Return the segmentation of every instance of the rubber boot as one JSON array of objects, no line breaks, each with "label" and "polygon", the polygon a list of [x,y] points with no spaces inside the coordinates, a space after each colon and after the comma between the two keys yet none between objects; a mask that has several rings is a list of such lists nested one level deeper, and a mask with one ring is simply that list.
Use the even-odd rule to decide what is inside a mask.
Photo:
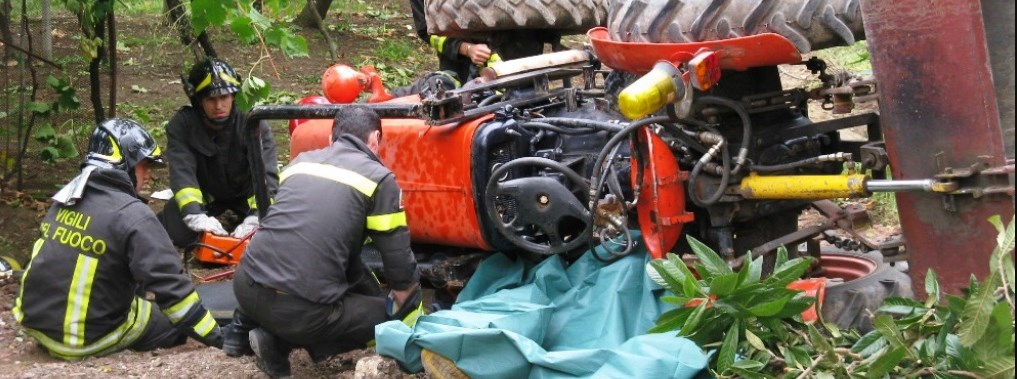
[{"label": "rubber boot", "polygon": [[250,331],[249,336],[252,349],[256,358],[255,360],[257,367],[269,376],[273,378],[285,378],[291,376],[291,368],[289,360],[289,354],[292,349],[286,342],[264,329],[259,327]]},{"label": "rubber boot", "polygon": [[222,328],[224,338],[222,350],[229,356],[236,357],[254,354],[250,343],[249,332],[258,327],[257,323],[239,311],[235,309],[232,322]]}]

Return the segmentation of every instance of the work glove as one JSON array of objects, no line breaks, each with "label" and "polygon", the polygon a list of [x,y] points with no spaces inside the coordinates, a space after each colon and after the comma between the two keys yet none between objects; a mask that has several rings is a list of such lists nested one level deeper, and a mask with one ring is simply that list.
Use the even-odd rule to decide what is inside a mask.
[{"label": "work glove", "polygon": [[191,307],[187,314],[180,321],[178,327],[184,331],[188,336],[208,346],[221,349],[223,345],[223,333],[210,312],[205,309],[202,305],[198,304]]},{"label": "work glove", "polygon": [[257,215],[250,215],[245,218],[242,223],[237,226],[231,234],[232,237],[237,238],[243,238],[256,229],[259,225],[259,219]]},{"label": "work glove", "polygon": [[424,315],[421,289],[418,285],[409,297],[407,297],[404,303],[400,305],[395,300],[394,296],[391,291],[387,297],[386,306],[386,312],[388,320],[399,320],[408,326],[413,327],[420,316]]},{"label": "work glove", "polygon": [[198,213],[196,214],[189,214],[184,216],[183,220],[186,226],[193,231],[198,232],[209,232],[221,236],[225,236],[229,234],[227,232],[223,227],[219,220],[202,213]]}]

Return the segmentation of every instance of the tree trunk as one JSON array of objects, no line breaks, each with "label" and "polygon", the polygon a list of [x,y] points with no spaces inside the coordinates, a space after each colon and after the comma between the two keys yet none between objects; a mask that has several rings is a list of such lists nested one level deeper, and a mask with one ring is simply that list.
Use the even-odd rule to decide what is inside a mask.
[{"label": "tree trunk", "polygon": [[322,35],[328,44],[330,56],[333,61],[338,59],[337,47],[336,44],[329,34],[327,29],[324,24],[323,19],[320,13],[318,13],[317,8],[314,4],[326,1],[332,1],[330,0],[307,0],[307,4],[304,9],[309,11],[312,24],[309,26],[318,30]]},{"label": "tree trunk", "polygon": [[[11,29],[11,14],[12,8],[10,0],[0,0],[0,36],[4,41],[8,41],[8,43],[13,43],[14,41]],[[4,62],[5,62],[11,58],[12,50],[9,45],[5,44],[2,57]]]},{"label": "tree trunk", "polygon": [[307,3],[301,12],[293,22],[298,25],[309,28],[319,27],[317,26],[323,23],[319,20],[325,19],[332,3],[332,0],[307,0]]},{"label": "tree trunk", "polygon": [[108,46],[112,47],[108,49],[110,70],[109,74],[110,78],[109,93],[109,117],[116,117],[117,113],[116,107],[117,83],[117,36],[116,32],[114,11],[112,8],[107,16],[107,26],[109,31]]},{"label": "tree trunk", "polygon": [[[182,44],[190,48],[198,62],[206,57],[213,57],[217,56],[213,46],[205,30],[195,39],[189,19],[184,11],[185,9],[180,0],[164,0],[164,7],[166,11],[166,15],[169,23],[176,28]],[[197,44],[193,43],[197,40]]]},{"label": "tree trunk", "polygon": [[[90,98],[93,108],[95,121],[97,125],[105,119],[105,112],[101,98],[101,90],[100,65],[103,57],[106,54],[107,46],[100,46],[94,58],[92,58],[89,64]],[[94,26],[93,30],[94,36],[100,40],[105,40],[105,22],[97,22]]]}]

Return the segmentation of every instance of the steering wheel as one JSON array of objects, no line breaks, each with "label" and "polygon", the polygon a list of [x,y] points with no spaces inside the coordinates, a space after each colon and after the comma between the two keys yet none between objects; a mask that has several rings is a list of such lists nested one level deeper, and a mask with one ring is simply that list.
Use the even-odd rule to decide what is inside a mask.
[{"label": "steering wheel", "polygon": [[[539,166],[548,167],[562,173],[571,183],[580,187],[583,194],[589,192],[589,185],[584,178],[563,164],[546,158],[527,157],[510,161],[494,170],[485,190],[485,210],[487,215],[494,223],[498,231],[513,244],[529,252],[545,255],[550,255],[571,251],[585,244],[593,224],[591,215],[582,202],[563,184],[551,177],[527,177],[501,181],[511,169],[523,166]],[[517,205],[514,216],[507,220],[500,210],[496,201],[499,196],[508,199],[514,200]],[[542,233],[542,238],[524,237],[519,232],[533,229]],[[584,225],[582,231],[573,231],[563,230],[580,224]]]}]

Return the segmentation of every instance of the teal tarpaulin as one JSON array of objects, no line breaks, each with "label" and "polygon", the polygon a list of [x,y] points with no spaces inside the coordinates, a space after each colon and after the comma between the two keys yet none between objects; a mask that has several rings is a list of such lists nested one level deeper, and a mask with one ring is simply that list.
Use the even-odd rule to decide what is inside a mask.
[{"label": "teal tarpaulin", "polygon": [[452,308],[421,317],[413,329],[398,321],[383,323],[376,327],[377,352],[400,361],[405,368],[416,371],[423,370],[420,360],[421,349],[428,349],[454,361],[459,368],[473,378],[690,378],[703,374],[708,359],[702,349],[687,339],[675,337],[674,333],[645,334],[661,313],[673,307],[658,300],[664,291],[645,276],[647,253],[640,251],[607,265],[595,259],[588,253],[566,268],[559,257],[552,257],[535,266],[498,253],[484,260]]}]

